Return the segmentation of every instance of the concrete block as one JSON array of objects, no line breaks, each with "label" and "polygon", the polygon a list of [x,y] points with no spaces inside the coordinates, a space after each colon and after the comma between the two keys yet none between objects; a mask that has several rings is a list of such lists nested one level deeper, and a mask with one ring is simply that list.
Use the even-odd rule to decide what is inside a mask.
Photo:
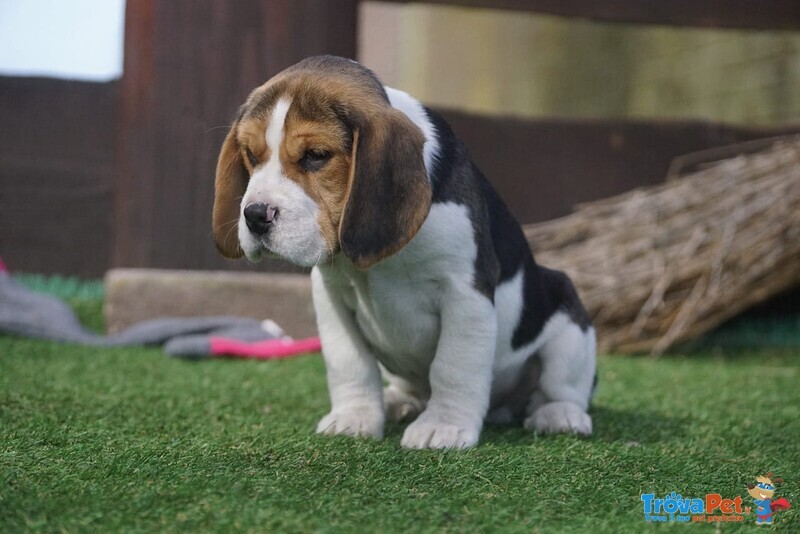
[{"label": "concrete block", "polygon": [[269,273],[247,273],[223,271],[195,271],[144,269],[112,269],[105,276],[106,295],[104,312],[107,328],[110,333],[117,332],[137,322],[164,316],[196,316],[229,315],[262,319],[271,319],[280,325],[288,334],[298,339],[317,335],[316,325],[311,296],[310,276],[301,274]]}]

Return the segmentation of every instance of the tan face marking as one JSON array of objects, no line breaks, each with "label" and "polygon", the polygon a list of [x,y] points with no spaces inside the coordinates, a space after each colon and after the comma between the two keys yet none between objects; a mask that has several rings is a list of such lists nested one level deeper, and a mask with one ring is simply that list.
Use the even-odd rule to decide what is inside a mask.
[{"label": "tan face marking", "polygon": [[319,208],[300,185],[288,178],[285,173],[283,159],[286,116],[292,104],[291,98],[282,95],[275,104],[266,126],[263,138],[268,156],[264,162],[255,161],[240,207],[241,211],[238,228],[238,237],[242,249],[249,259],[256,261],[267,251],[303,266],[312,266],[326,259],[331,251],[317,221]]},{"label": "tan face marking", "polygon": [[[334,252],[338,250],[338,230],[346,195],[351,160],[350,141],[342,124],[330,117],[317,119],[309,118],[310,112],[290,106],[283,127],[283,134],[279,148],[280,172],[287,178],[298,184],[319,207],[317,221],[330,250]],[[241,148],[243,162],[252,176],[255,169],[247,154],[248,148],[261,165],[269,161],[273,150],[266,141],[269,136],[267,130],[272,118],[274,108],[265,119],[250,117],[244,118],[239,125],[237,139]],[[308,154],[330,156],[311,168],[304,166],[304,158]],[[293,99],[293,106],[299,105]]]},{"label": "tan face marking", "polygon": [[281,157],[284,172],[287,177],[300,185],[319,207],[318,223],[332,251],[338,251],[338,229],[345,201],[351,162],[350,152],[346,149],[348,142],[340,125],[329,121],[311,121],[298,118],[298,113],[287,116],[285,137]]},{"label": "tan face marking", "polygon": [[[325,261],[340,250],[358,266],[365,268],[396,252],[411,240],[423,223],[431,205],[431,190],[422,156],[425,135],[405,114],[391,107],[381,86],[374,83],[360,66],[350,63],[337,63],[336,72],[290,68],[251,93],[226,145],[217,174],[217,197],[215,201],[215,239],[221,251],[230,257],[246,253],[250,259],[257,259],[265,249],[301,265],[310,265]],[[278,214],[269,231],[254,234],[248,229],[243,208],[259,202],[277,208]],[[222,220],[232,210],[221,207],[228,202],[240,208],[237,245],[222,237]],[[242,179],[227,178],[235,167],[231,154],[235,154],[239,167],[247,173]],[[244,184],[244,190],[227,187],[227,183]]]},{"label": "tan face marking", "polygon": [[237,140],[240,148],[242,159],[250,174],[252,175],[254,167],[246,151],[250,150],[253,155],[260,163],[266,162],[270,155],[270,151],[265,142],[265,130],[266,126],[264,121],[252,118],[240,120],[237,133]]}]

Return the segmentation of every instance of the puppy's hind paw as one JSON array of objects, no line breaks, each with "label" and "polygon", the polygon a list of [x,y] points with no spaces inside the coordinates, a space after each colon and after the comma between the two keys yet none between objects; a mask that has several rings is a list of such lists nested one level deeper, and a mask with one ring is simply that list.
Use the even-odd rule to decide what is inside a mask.
[{"label": "puppy's hind paw", "polygon": [[592,435],[592,418],[579,406],[571,402],[559,401],[545,404],[540,407],[524,421],[525,428],[544,434],[553,433],[571,433],[585,436]]},{"label": "puppy's hind paw", "polygon": [[386,416],[389,421],[397,422],[413,420],[425,409],[425,402],[392,386],[388,386],[384,391],[384,404]]},{"label": "puppy's hind paw", "polygon": [[384,417],[382,413],[378,414],[370,412],[366,410],[343,410],[341,411],[333,411],[321,419],[317,426],[317,433],[328,435],[344,435],[353,437],[364,436],[379,439],[383,438],[384,424]]}]

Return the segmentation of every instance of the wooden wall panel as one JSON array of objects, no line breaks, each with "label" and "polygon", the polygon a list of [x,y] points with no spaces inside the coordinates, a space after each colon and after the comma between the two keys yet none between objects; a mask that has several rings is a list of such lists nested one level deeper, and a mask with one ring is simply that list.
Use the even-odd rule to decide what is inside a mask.
[{"label": "wooden wall panel", "polygon": [[102,275],[110,263],[111,226],[113,207],[113,169],[117,87],[115,83],[101,84],[49,79],[0,77],[0,238],[0,254],[13,271],[54,273],[94,277]]},{"label": "wooden wall panel", "polygon": [[679,155],[743,141],[788,133],[800,133],[800,125],[770,128],[747,128],[700,121],[655,121],[568,119],[518,119],[506,117],[486,117],[444,110],[443,114],[455,131],[466,143],[475,161],[499,191],[517,218],[524,223],[538,222],[568,214],[575,204],[607,197],[633,188],[663,182],[673,158]]},{"label": "wooden wall panel", "polygon": [[[796,0],[428,0],[423,3],[468,7],[522,10],[569,17],[586,18],[604,22],[653,24],[717,28],[795,30],[800,29],[800,3]],[[390,2],[411,3],[419,0],[381,0]]]},{"label": "wooden wall panel", "polygon": [[245,267],[244,262],[226,262],[217,253],[211,241],[210,223],[215,162],[228,125],[250,91],[284,68],[309,55],[325,53],[354,57],[356,49],[357,2],[353,0],[239,0],[231,3],[214,0],[129,0],[127,6],[125,67],[121,84],[122,102],[118,148],[118,178],[113,265],[127,267]]}]

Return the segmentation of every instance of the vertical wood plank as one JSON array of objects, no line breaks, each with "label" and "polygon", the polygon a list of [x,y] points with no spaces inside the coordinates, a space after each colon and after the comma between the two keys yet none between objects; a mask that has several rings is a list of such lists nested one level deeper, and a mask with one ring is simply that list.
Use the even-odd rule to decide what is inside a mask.
[{"label": "vertical wood plank", "polygon": [[116,82],[98,83],[40,78],[0,77],[0,215],[0,255],[12,271],[100,277],[108,266],[110,257],[114,175],[114,119],[119,88]]},{"label": "vertical wood plank", "polygon": [[277,72],[309,55],[330,53],[354,58],[356,51],[357,0],[239,0],[230,3],[213,0],[128,0],[126,17],[125,62],[122,80],[117,159],[116,221],[113,260],[115,266],[181,267],[201,265],[207,267],[231,266],[219,258],[210,239],[210,214],[213,201],[213,174],[218,151],[232,117],[249,92]]}]

